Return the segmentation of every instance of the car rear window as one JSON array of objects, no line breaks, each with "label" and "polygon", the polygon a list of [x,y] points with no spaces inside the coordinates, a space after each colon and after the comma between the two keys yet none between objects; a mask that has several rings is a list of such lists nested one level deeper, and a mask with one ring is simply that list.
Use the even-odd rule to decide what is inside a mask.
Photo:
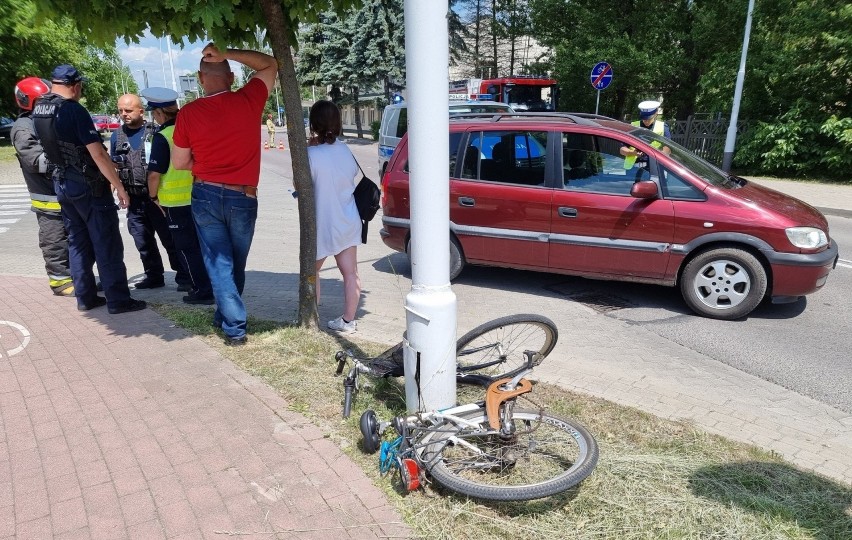
[{"label": "car rear window", "polygon": [[546,162],[547,131],[482,131],[471,133],[465,151],[461,177],[467,179],[500,182],[527,185],[543,185]]}]

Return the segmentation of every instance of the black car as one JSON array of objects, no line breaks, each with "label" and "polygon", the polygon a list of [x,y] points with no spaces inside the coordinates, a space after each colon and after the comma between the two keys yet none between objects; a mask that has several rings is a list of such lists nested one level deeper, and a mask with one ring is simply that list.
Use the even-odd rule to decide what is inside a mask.
[{"label": "black car", "polygon": [[0,117],[0,138],[10,139],[10,134],[11,130],[14,120],[7,117]]}]

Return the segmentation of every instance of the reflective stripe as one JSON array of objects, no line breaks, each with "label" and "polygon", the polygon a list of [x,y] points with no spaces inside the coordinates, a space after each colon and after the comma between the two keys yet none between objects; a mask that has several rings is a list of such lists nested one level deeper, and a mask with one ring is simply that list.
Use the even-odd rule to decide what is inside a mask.
[{"label": "reflective stripe", "polygon": [[[191,195],[193,179],[191,171],[175,169],[170,160],[167,172],[161,175],[159,188],[157,194],[160,204],[164,207],[172,207],[185,206],[191,204]],[[168,142],[170,151],[174,148],[173,137],[174,125],[164,128],[159,132]]]},{"label": "reflective stripe", "polygon": [[49,277],[49,283],[51,288],[56,288],[68,284],[72,282],[72,278],[69,277],[65,278],[60,278],[54,279],[53,277]]},{"label": "reflective stripe", "polygon": [[61,210],[60,202],[52,201],[48,202],[44,201],[40,201],[33,198],[31,201],[32,206],[34,209],[50,211],[55,211],[57,212]]}]

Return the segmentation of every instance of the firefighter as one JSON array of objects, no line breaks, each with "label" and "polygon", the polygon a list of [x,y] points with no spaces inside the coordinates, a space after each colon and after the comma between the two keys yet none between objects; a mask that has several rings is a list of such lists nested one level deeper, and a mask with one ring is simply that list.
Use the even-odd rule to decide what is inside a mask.
[{"label": "firefighter", "polygon": [[[41,97],[33,109],[32,116],[34,127],[48,160],[56,166],[53,176],[54,186],[68,233],[70,270],[75,289],[78,310],[85,311],[106,305],[110,315],[145,309],[146,303],[130,297],[123,257],[123,245],[119,230],[117,209],[110,186],[114,188],[120,207],[127,208],[128,197],[89,113],[79,102],[85,80],[76,68],[68,64],[61,64],[52,71],[52,90]],[[105,297],[98,296],[93,270],[96,261]]]},{"label": "firefighter", "polygon": [[50,91],[50,82],[36,77],[27,77],[17,83],[14,90],[14,96],[21,113],[13,125],[10,135],[30,195],[32,211],[36,214],[39,231],[39,245],[41,249],[50,286],[55,295],[71,297],[75,296],[75,291],[69,268],[68,253],[68,239],[51,175],[52,166],[48,162],[40,142],[35,134],[31,114],[35,101],[44,94]]}]

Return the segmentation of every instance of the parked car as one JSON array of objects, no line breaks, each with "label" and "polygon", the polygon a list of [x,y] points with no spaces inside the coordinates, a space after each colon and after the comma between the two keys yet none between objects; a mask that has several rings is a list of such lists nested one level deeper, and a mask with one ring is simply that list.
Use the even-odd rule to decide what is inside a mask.
[{"label": "parked car", "polygon": [[[408,124],[407,119],[407,103],[399,103],[386,106],[383,113],[379,133],[378,158],[378,167],[380,174],[384,174],[388,162],[398,144],[407,131]],[[449,115],[495,113],[510,113],[514,110],[506,104],[493,101],[460,100],[462,101],[449,101]]]},{"label": "parked car", "polygon": [[[604,117],[575,114],[534,115],[517,113],[486,118],[450,118],[450,278],[455,279],[467,264],[518,268],[604,279],[678,286],[687,305],[702,316],[727,320],[745,317],[767,296],[777,303],[788,302],[821,289],[838,258],[837,244],[832,241],[825,216],[811,206],[791,197],[725,173],[680,146],[647,130]],[[408,141],[404,135],[382,179],[383,241],[398,252],[410,252],[410,219]],[[646,156],[635,163],[619,154],[622,147],[638,149]]]},{"label": "parked car", "polygon": [[14,120],[10,118],[6,117],[0,117],[0,138],[10,139],[10,134],[13,123],[14,125]]},{"label": "parked car", "polygon": [[119,128],[121,124],[118,120],[112,118],[106,115],[92,115],[92,119],[98,132],[102,134],[111,132]]}]

